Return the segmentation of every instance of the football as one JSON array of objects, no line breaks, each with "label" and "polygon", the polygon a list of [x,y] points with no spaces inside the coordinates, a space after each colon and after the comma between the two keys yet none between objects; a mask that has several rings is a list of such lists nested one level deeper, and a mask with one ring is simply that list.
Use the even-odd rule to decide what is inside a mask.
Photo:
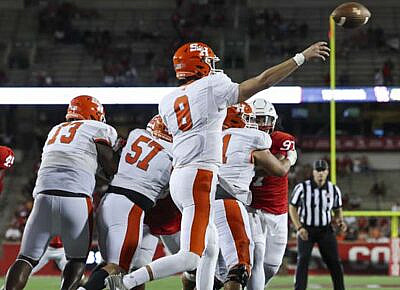
[{"label": "football", "polygon": [[356,28],[366,24],[371,16],[370,11],[366,7],[359,3],[355,2],[349,2],[342,4],[334,9],[331,15],[336,23],[336,24],[345,28]]}]

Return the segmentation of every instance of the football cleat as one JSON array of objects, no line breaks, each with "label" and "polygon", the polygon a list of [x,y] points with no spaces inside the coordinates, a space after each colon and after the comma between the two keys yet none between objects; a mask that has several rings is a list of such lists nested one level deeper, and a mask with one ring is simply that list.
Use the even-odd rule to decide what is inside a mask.
[{"label": "football cleat", "polygon": [[107,277],[105,282],[107,287],[111,290],[130,290],[124,286],[123,281],[123,276],[120,272],[120,274],[114,275],[110,275]]}]

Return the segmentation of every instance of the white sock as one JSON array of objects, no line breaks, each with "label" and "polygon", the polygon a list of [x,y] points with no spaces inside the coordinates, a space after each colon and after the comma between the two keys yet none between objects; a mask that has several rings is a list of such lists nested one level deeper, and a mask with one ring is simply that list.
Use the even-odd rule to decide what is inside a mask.
[{"label": "white sock", "polygon": [[151,280],[150,279],[147,269],[145,268],[147,267],[142,267],[137,270],[133,272],[123,276],[123,284],[124,284],[126,288],[130,289],[137,286],[145,283]]},{"label": "white sock", "polygon": [[150,268],[153,275],[153,280],[159,279],[170,276],[182,272],[195,269],[199,261],[200,257],[193,253],[189,252],[179,251],[177,254],[169,256],[164,257],[156,260],[152,262],[146,266],[124,276],[123,283],[126,288],[130,289],[137,286],[147,282],[151,280],[146,267]]},{"label": "white sock", "polygon": [[248,290],[259,290],[264,289],[265,281],[264,266],[263,264],[265,248],[265,244],[263,243],[257,243],[256,241],[255,245],[254,254],[254,260],[250,278],[249,279],[247,286]]},{"label": "white sock", "polygon": [[201,290],[212,290],[213,288],[215,271],[218,258],[219,249],[218,240],[218,236],[217,231],[215,226],[212,222],[207,229],[206,238],[207,239],[205,251],[204,251],[199,263],[196,274],[196,289]]}]

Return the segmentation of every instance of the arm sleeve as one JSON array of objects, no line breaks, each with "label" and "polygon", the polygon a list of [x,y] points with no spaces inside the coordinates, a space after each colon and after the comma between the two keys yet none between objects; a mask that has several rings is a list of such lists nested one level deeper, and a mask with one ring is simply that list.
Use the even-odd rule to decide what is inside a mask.
[{"label": "arm sleeve", "polygon": [[292,195],[290,200],[290,204],[292,204],[294,206],[298,206],[300,203],[300,198],[303,192],[303,190],[304,188],[302,183],[298,183],[293,190]]},{"label": "arm sleeve", "polygon": [[115,147],[114,146],[118,137],[116,130],[112,127],[108,125],[107,125],[104,127],[99,128],[93,138],[94,142],[97,143],[102,143],[107,145],[111,147]]},{"label": "arm sleeve", "polygon": [[342,207],[342,201],[341,192],[339,188],[335,185],[334,186],[334,198],[333,209],[337,209]]},{"label": "arm sleeve", "polygon": [[272,141],[270,136],[266,133],[262,131],[257,130],[256,145],[256,150],[263,150],[270,149],[272,144]]},{"label": "arm sleeve", "polygon": [[212,89],[213,90],[212,94],[214,98],[215,102],[220,110],[222,110],[234,104],[238,103],[239,88],[239,84],[232,82],[228,76],[223,73],[218,73],[214,75],[211,75]]}]

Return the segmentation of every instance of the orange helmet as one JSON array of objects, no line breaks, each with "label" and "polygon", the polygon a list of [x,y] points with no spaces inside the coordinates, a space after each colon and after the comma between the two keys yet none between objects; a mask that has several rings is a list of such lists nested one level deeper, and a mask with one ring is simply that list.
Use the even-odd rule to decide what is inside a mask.
[{"label": "orange helmet", "polygon": [[146,129],[154,136],[168,142],[172,142],[173,138],[171,134],[168,131],[168,129],[164,123],[160,115],[157,114],[151,119],[147,125]]},{"label": "orange helmet", "polygon": [[93,120],[100,121],[106,123],[104,109],[101,103],[95,98],[91,96],[85,95],[81,95],[72,99],[69,105],[66,116],[67,121],[71,119],[88,120]]},{"label": "orange helmet", "polygon": [[177,79],[184,79],[193,76],[200,78],[207,76],[211,73],[215,73],[223,70],[215,70],[215,63],[220,60],[209,46],[205,44],[200,42],[195,43],[187,43],[178,48],[175,53],[173,57],[173,61],[174,67],[176,74]]},{"label": "orange helmet", "polygon": [[227,108],[227,114],[223,124],[223,129],[234,128],[253,128],[258,129],[258,126],[256,122],[256,117],[251,106],[245,102],[241,102],[241,103],[231,106]]}]

